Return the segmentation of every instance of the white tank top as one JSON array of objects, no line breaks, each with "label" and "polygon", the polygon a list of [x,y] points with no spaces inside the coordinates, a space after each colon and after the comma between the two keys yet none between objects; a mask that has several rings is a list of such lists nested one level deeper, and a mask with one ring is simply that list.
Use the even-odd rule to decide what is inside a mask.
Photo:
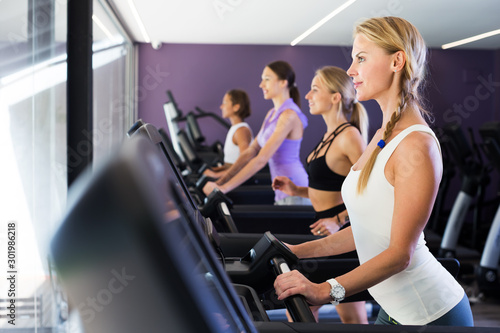
[{"label": "white tank top", "polygon": [[[409,325],[424,325],[437,319],[457,305],[464,296],[464,290],[455,279],[435,258],[429,251],[422,232],[419,238],[411,263],[405,270],[368,289],[373,297],[386,312],[390,316],[402,324]],[[342,186],[342,196],[348,211],[357,252],[361,265],[389,247],[390,237],[394,204],[394,188],[387,180],[384,173],[386,163],[400,142],[410,133],[416,131],[430,133],[439,145],[436,135],[425,125],[413,125],[404,130],[391,140],[387,144],[378,155],[374,166],[365,189],[360,195],[355,192],[360,173],[351,169]]]},{"label": "white tank top", "polygon": [[224,162],[227,163],[234,164],[239,156],[239,148],[233,141],[233,137],[237,129],[241,127],[246,127],[250,129],[252,139],[253,141],[253,134],[251,129],[249,125],[245,122],[241,122],[230,127],[230,128],[227,134],[224,146]]}]

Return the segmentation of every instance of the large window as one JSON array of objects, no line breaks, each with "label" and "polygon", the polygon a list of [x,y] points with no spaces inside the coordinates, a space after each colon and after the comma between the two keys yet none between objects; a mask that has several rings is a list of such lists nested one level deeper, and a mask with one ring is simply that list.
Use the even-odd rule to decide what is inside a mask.
[{"label": "large window", "polygon": [[[0,329],[36,328],[43,331],[57,328],[58,332],[75,331],[69,327],[76,325],[68,319],[67,306],[53,279],[48,258],[48,250],[50,239],[65,209],[67,192],[66,101],[66,72],[67,0],[1,0],[0,5],[0,119],[2,123],[0,134],[0,254]],[[123,141],[126,131],[135,118],[135,109],[132,91],[134,77],[133,46],[104,1],[95,0],[93,22],[94,46],[94,129],[87,137],[94,142],[94,162],[98,163],[112,149]],[[16,307],[14,316],[8,307],[14,301]]]},{"label": "large window", "polygon": [[127,130],[136,118],[134,93],[132,81],[135,71],[135,65],[133,59],[133,50],[132,43],[127,39],[125,34],[111,14],[110,8],[102,1],[94,0],[93,31],[94,40],[93,49],[94,54],[93,59],[94,72],[93,76],[94,86],[93,94],[94,98],[93,111],[94,130],[93,134],[94,142],[94,162],[98,164],[109,151],[122,142]]}]

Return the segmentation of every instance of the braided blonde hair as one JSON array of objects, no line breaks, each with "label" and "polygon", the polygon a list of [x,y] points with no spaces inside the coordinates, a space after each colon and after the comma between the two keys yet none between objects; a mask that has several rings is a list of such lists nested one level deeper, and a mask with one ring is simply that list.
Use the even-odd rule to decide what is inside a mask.
[{"label": "braided blonde hair", "polygon": [[[429,116],[429,113],[423,108],[421,98],[420,89],[424,79],[425,73],[427,50],[424,40],[416,28],[410,23],[402,18],[392,17],[370,18],[355,27],[354,35],[362,34],[377,45],[383,49],[389,54],[393,54],[399,51],[405,52],[406,60],[402,70],[401,81],[401,89],[399,107],[391,116],[391,120],[387,123],[382,139],[385,143],[387,139],[391,136],[393,130],[405,110],[410,107],[419,110],[423,116]],[[377,157],[383,146],[376,147],[366,164],[362,169],[357,186],[357,192],[362,193],[366,186]]]}]

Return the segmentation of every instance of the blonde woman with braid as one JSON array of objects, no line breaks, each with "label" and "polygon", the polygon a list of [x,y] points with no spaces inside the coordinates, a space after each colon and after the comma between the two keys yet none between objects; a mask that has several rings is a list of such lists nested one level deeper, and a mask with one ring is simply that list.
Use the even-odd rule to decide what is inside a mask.
[{"label": "blonde woman with braid", "polygon": [[[368,117],[364,106],[356,100],[356,94],[352,81],[342,68],[331,66],[326,66],[317,70],[311,84],[311,89],[305,96],[309,103],[309,107],[311,115],[321,115],[327,127],[326,133],[306,159],[306,168],[309,178],[308,187],[298,186],[286,176],[277,176],[273,181],[273,188],[292,196],[301,196],[310,199],[316,213],[315,220],[310,226],[312,234],[319,236],[325,236],[335,233],[341,228],[348,225],[349,218],[340,192],[343,181],[354,163],[358,160],[366,147],[368,124]],[[336,310],[343,323],[368,324],[365,302],[351,302],[337,305]],[[313,314],[318,319],[319,307],[312,307]]]},{"label": "blonde woman with braid", "polygon": [[351,169],[342,187],[342,195],[350,218],[351,226],[325,238],[293,246],[293,252],[302,258],[341,254],[356,249],[361,265],[350,272],[318,284],[311,282],[298,272],[294,271],[278,276],[274,284],[279,300],[294,294],[303,294],[310,304],[323,304],[329,301],[337,302],[366,288],[381,307],[376,324],[474,326],[469,302],[464,290],[433,256],[425,244],[423,231],[432,209],[442,174],[442,159],[438,140],[427,124],[425,118],[426,113],[420,102],[419,88],[424,76],[427,50],[424,41],[416,28],[404,19],[392,17],[368,19],[355,28],[352,54],[353,62],[347,73],[352,77],[360,101],[377,100],[383,114],[382,126],[375,134],[364,153]]}]

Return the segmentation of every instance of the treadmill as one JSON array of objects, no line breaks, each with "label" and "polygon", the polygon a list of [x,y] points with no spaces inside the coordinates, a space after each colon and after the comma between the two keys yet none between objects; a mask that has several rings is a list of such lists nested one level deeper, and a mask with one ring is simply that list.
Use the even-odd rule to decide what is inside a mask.
[{"label": "treadmill", "polygon": [[435,332],[497,332],[496,328],[420,326],[383,326],[272,322],[255,320],[258,303],[245,302],[239,297],[222,268],[212,248],[201,235],[201,230],[186,222],[187,217],[183,212],[183,204],[176,189],[162,167],[162,158],[156,148],[146,139],[139,137],[128,140],[119,153],[111,158],[92,173],[88,172],[77,180],[70,190],[67,211],[51,241],[51,253],[57,272],[68,295],[69,301],[79,312],[85,332],[295,332]]}]

